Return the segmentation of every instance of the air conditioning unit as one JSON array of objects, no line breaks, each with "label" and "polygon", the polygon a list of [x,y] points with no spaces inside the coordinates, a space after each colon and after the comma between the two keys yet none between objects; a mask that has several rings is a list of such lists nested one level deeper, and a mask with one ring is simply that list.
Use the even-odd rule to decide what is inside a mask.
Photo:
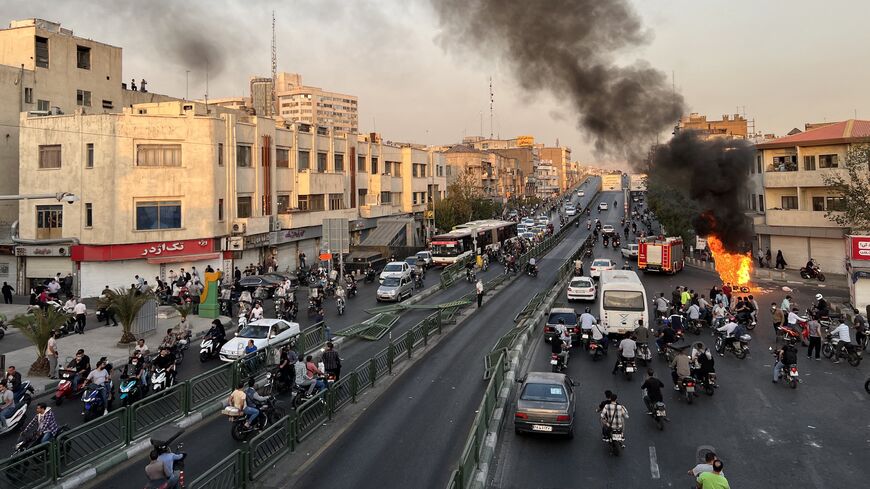
[{"label": "air conditioning unit", "polygon": [[228,251],[242,251],[244,248],[244,238],[240,236],[236,236],[228,238]]},{"label": "air conditioning unit", "polygon": [[232,224],[232,234],[237,235],[244,234],[246,231],[246,222],[244,221],[234,221]]}]

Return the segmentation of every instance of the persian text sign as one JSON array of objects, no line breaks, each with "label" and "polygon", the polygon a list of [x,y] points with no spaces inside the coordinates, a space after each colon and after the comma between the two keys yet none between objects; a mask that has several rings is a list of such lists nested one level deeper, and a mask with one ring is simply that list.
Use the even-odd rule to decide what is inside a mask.
[{"label": "persian text sign", "polygon": [[851,259],[856,260],[866,260],[870,261],[870,236],[848,236],[850,243],[851,255]]}]

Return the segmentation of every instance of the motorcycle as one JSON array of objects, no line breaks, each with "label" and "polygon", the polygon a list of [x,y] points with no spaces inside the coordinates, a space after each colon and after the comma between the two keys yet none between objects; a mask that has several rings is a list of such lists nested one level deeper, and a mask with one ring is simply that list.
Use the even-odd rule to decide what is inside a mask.
[{"label": "motorcycle", "polygon": [[266,375],[267,380],[263,390],[270,395],[286,393],[292,389],[293,385],[292,379],[286,379],[282,376],[280,368],[276,367]]},{"label": "motorcycle", "polygon": [[466,270],[466,279],[469,283],[473,283],[476,282],[476,273],[474,269],[470,268]]},{"label": "motorcycle", "polygon": [[636,364],[634,358],[629,358],[627,359],[621,359],[617,367],[624,375],[626,379],[630,381],[632,378],[633,374],[636,370]]},{"label": "motorcycle", "polygon": [[370,268],[366,270],[364,278],[364,283],[373,283],[376,279],[376,273],[374,269]]},{"label": "motorcycle", "polygon": [[591,230],[591,223],[587,223],[587,230]]},{"label": "motorcycle", "polygon": [[606,351],[604,347],[600,341],[592,339],[589,343],[589,353],[593,360],[596,361],[603,356],[606,355]]},{"label": "motorcycle", "polygon": [[696,383],[694,378],[690,377],[683,377],[678,384],[680,396],[684,397],[687,403],[691,405],[693,402],[695,395],[695,387]]},{"label": "motorcycle", "polygon": [[528,265],[528,267],[527,272],[528,276],[535,278],[538,276],[538,269],[536,265]]},{"label": "motorcycle", "polygon": [[652,360],[652,354],[648,344],[644,342],[638,342],[637,347],[636,358],[644,365],[645,365]]},{"label": "motorcycle", "polygon": [[32,401],[32,396],[34,389],[28,380],[21,383],[21,394],[14,399],[15,405],[15,411],[6,420],[6,424],[4,428],[0,429],[0,435],[16,430],[25,423],[28,406]]},{"label": "motorcycle", "polygon": [[701,331],[700,320],[685,319],[685,327],[687,331],[696,335],[700,335]]},{"label": "motorcycle", "polygon": [[151,378],[150,387],[153,392],[159,392],[168,389],[174,384],[174,376],[166,369],[154,367]]},{"label": "motorcycle", "polygon": [[751,340],[751,336],[747,334],[743,334],[738,338],[726,338],[724,330],[723,332],[716,331],[717,336],[715,344],[715,349],[720,355],[724,355],[724,351],[730,351],[739,359],[744,359],[749,352],[749,343]]},{"label": "motorcycle", "polygon": [[[37,436],[37,429],[31,429],[26,432],[22,432],[19,436],[12,453],[13,457],[18,454],[24,452],[41,444],[41,436]],[[55,438],[66,432],[70,431],[69,425],[63,425],[55,432],[54,437]],[[12,468],[5,469],[9,472]]]},{"label": "motorcycle", "polygon": [[557,373],[561,372],[567,369],[567,365],[569,357],[568,353],[566,350],[564,357],[561,356],[555,353],[552,353],[550,363],[551,364],[552,372]]},{"label": "motorcycle", "polygon": [[[182,489],[186,486],[185,479],[184,461],[188,454],[182,451],[183,444],[179,443],[174,450],[170,450],[169,444],[179,437],[183,433],[183,429],[172,427],[174,426],[165,426],[157,430],[152,433],[149,440],[154,452],[161,454],[171,452],[182,456],[181,458],[173,461],[172,469],[179,472],[179,478],[176,487]],[[160,480],[156,481],[150,481],[145,487],[145,489],[172,489],[166,480]]]},{"label": "motorcycle", "polygon": [[820,266],[816,265],[816,266],[810,269],[803,267],[800,268],[800,274],[801,278],[806,279],[816,279],[820,282],[825,282],[825,275],[823,274]]},{"label": "motorcycle", "polygon": [[618,249],[620,245],[620,244],[619,240],[615,239],[613,239],[612,242],[612,248],[614,249]]},{"label": "motorcycle", "polygon": [[825,337],[822,347],[822,355],[832,360],[838,360],[841,358],[846,358],[851,366],[856,367],[859,365],[862,359],[862,352],[854,350],[849,351],[840,344],[839,338],[834,338],[829,332]]},{"label": "motorcycle", "polygon": [[138,378],[134,376],[129,376],[125,373],[121,377],[119,385],[119,396],[122,406],[129,406],[141,398],[143,393],[140,389],[140,383]]},{"label": "motorcycle", "polygon": [[239,441],[246,441],[259,432],[283,418],[285,414],[282,408],[278,407],[274,396],[270,396],[267,400],[255,406],[260,412],[250,427],[245,427],[247,418],[244,412],[232,406],[227,406],[222,410],[222,414],[228,416],[231,426],[231,435],[234,440]]},{"label": "motorcycle", "polygon": [[357,293],[357,287],[355,282],[350,282],[346,284],[346,296],[349,298],[355,297]]},{"label": "motorcycle", "polygon": [[[83,412],[84,414],[84,422],[87,422],[103,415],[111,407],[114,397],[111,381],[107,381],[103,386],[91,385],[86,386],[82,398],[84,406]],[[105,405],[99,391],[105,388],[106,400]]]},{"label": "motorcycle", "polygon": [[624,435],[622,430],[611,429],[608,434],[604,441],[608,446],[609,452],[614,456],[619,456],[621,448],[624,448]]},{"label": "motorcycle", "polygon": [[201,341],[199,358],[202,363],[218,356],[220,350],[221,344],[218,339],[210,335],[205,335]]},{"label": "motorcycle", "polygon": [[[783,380],[783,383],[787,385],[793,389],[795,389],[800,381],[799,374],[796,363],[789,365],[783,365],[780,371],[781,373],[781,380]],[[772,347],[768,348],[773,354],[776,358],[776,353]]]},{"label": "motorcycle", "polygon": [[343,316],[345,309],[345,299],[342,297],[338,297],[336,300],[336,305],[339,316]]},{"label": "motorcycle", "polygon": [[609,239],[607,235],[604,235],[603,238],[603,245],[605,248],[609,246]]},{"label": "motorcycle", "polygon": [[85,382],[85,378],[83,375],[79,380],[79,385],[75,386],[72,385],[72,380],[76,373],[76,370],[67,368],[59,370],[59,374],[60,380],[57,387],[56,392],[53,398],[56,406],[60,406],[66,398],[71,398],[76,396],[83,390]]}]

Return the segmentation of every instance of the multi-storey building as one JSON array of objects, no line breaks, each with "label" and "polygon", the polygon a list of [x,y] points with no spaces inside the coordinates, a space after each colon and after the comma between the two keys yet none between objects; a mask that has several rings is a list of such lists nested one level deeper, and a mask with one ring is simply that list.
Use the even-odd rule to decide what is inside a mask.
[{"label": "multi-storey building", "polygon": [[826,212],[843,209],[843,200],[825,184],[824,175],[834,172],[844,172],[843,163],[850,146],[859,143],[866,144],[870,137],[870,121],[848,120],[841,122],[816,126],[806,131],[757,144],[756,171],[763,171],[764,193],[757,196],[757,207],[765,211],[765,223],[756,225],[756,232],[759,236],[761,250],[770,249],[774,256],[780,249],[790,269],[801,268],[811,256],[828,272],[841,274],[845,272],[845,260],[844,229],[826,217]]},{"label": "multi-storey building", "polygon": [[[172,98],[144,91],[145,87],[140,82],[138,91],[122,82],[122,48],[76,36],[58,23],[37,19],[11,21],[7,29],[0,29],[0,123],[3,127],[4,138],[0,138],[0,169],[5,177],[0,180],[0,195],[19,195],[19,114],[23,112],[64,114],[81,113],[91,114],[120,112],[123,108],[135,103],[168,100]],[[16,260],[10,254],[2,252],[11,250],[12,225],[18,217],[18,201],[5,201],[0,206],[0,281],[8,280],[12,282],[16,280]]]},{"label": "multi-storey building", "polygon": [[72,192],[81,199],[71,205],[29,200],[21,205],[19,216],[21,238],[31,240],[53,239],[52,245],[35,244],[20,258],[23,277],[33,281],[72,271],[83,296],[97,295],[104,286],[128,286],[134,274],[150,278],[166,275],[170,269],[211,266],[225,271],[274,258],[280,270],[296,268],[298,254],[304,251],[311,261],[321,250],[321,224],[324,218],[346,217],[350,222],[351,241],[359,243],[382,217],[404,216],[411,225],[408,242],[420,243],[424,213],[431,200],[443,197],[446,186],[443,155],[431,150],[385,144],[374,134],[367,137],[320,130],[305,124],[283,123],[231,109],[192,102],[175,102],[133,105],[122,113],[31,116],[22,113],[20,192]]},{"label": "multi-storey building", "polygon": [[454,145],[445,152],[444,156],[447,167],[447,184],[452,183],[464,174],[471,175],[471,180],[479,194],[489,198],[500,199],[524,193],[525,177],[520,169],[516,159],[503,156],[496,151],[488,151],[480,150],[464,145]]},{"label": "multi-storey building", "polygon": [[334,92],[326,91],[320,88],[302,85],[302,75],[291,73],[279,73],[276,77],[275,90],[278,107],[275,115],[287,121],[306,123],[320,127],[333,129],[337,132],[352,133],[358,133],[358,100],[356,96]]},{"label": "multi-storey building", "polygon": [[696,113],[692,113],[682,117],[675,128],[676,132],[683,130],[689,130],[697,132],[708,138],[711,137],[721,137],[746,139],[748,135],[748,127],[746,119],[738,114],[731,116],[727,114],[723,115],[721,120],[707,120],[707,116]]}]

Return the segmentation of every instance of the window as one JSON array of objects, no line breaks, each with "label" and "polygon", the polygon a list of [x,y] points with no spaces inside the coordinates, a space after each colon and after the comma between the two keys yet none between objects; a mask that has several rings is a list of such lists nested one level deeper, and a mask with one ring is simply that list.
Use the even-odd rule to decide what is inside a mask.
[{"label": "window", "polygon": [[412,195],[412,204],[414,205],[418,204],[418,192],[413,192]]},{"label": "window", "polygon": [[33,102],[33,89],[29,87],[25,87],[24,98],[24,102],[30,104],[34,103]]},{"label": "window", "polygon": [[276,167],[283,168],[289,168],[289,164],[290,158],[289,153],[289,149],[285,148],[276,148]]},{"label": "window", "polygon": [[392,175],[396,177],[401,177],[402,175],[402,167],[401,162],[393,162],[392,169]]},{"label": "window", "polygon": [[85,203],[85,227],[89,228],[93,227],[93,203]]},{"label": "window", "polygon": [[250,218],[252,214],[252,198],[249,196],[239,196],[237,199],[237,218]]},{"label": "window", "polygon": [[382,191],[381,194],[380,204],[386,205],[391,203],[391,193],[389,192]]},{"label": "window", "polygon": [[366,170],[366,157],[364,156],[358,156],[357,159],[357,171],[360,172],[365,172]]},{"label": "window", "polygon": [[369,172],[373,175],[377,175],[378,173],[378,158],[373,156],[371,158],[371,172]]},{"label": "window", "polygon": [[162,167],[180,167],[182,162],[182,149],[180,144],[141,144],[137,146],[137,166]]},{"label": "window", "polygon": [[77,90],[77,106],[84,106],[91,107],[91,92],[84,90]]},{"label": "window", "polygon": [[63,209],[62,205],[36,205],[37,229],[37,239],[53,239],[62,237]]},{"label": "window", "polygon": [[825,198],[823,197],[812,197],[812,210],[815,211],[824,211],[825,209]]},{"label": "window", "polygon": [[437,166],[437,176],[440,177],[444,176],[444,167],[442,166]]},{"label": "window", "polygon": [[277,214],[288,214],[290,211],[290,194],[279,194],[277,197]]},{"label": "window", "polygon": [[757,165],[757,173],[760,174],[762,173],[762,167],[763,159],[762,155],[758,155],[757,158],[756,167]]},{"label": "window", "polygon": [[[755,165],[750,165],[750,174],[754,174],[755,172]],[[761,158],[758,155],[756,159]]]},{"label": "window", "polygon": [[344,154],[335,153],[334,156],[334,172],[339,173],[344,173]]},{"label": "window", "polygon": [[756,202],[753,195],[749,195],[749,201],[751,210],[755,211],[756,209]]},{"label": "window", "polygon": [[317,152],[317,172],[327,172],[327,153]]},{"label": "window", "polygon": [[136,205],[136,230],[181,229],[181,201],[152,201],[150,202],[138,202]]},{"label": "window", "polygon": [[223,143],[218,143],[217,146],[217,160],[218,166],[224,166],[224,148]]},{"label": "window", "polygon": [[86,168],[94,168],[94,143],[86,143]]},{"label": "window", "polygon": [[764,196],[760,194],[758,196],[758,209],[760,212],[764,212]]},{"label": "window", "polygon": [[45,68],[49,68],[49,50],[48,39],[40,36],[35,36],[35,50],[36,58],[35,63],[37,67]]},{"label": "window", "polygon": [[781,198],[782,204],[782,210],[794,210],[798,209],[798,201],[797,196],[784,196]]},{"label": "window", "polygon": [[337,210],[344,209],[344,193],[338,193],[336,194],[329,194],[329,210]]},{"label": "window", "polygon": [[224,200],[225,199],[222,198],[218,199],[217,209],[218,213],[218,221],[220,222],[224,221]]},{"label": "window", "polygon": [[393,205],[401,205],[402,203],[402,192],[393,192],[390,198]]},{"label": "window", "polygon": [[102,108],[105,109],[113,109],[113,102],[110,100],[104,100],[106,99],[102,100]]},{"label": "window", "polygon": [[831,211],[844,211],[846,206],[845,199],[841,197],[826,197],[825,202],[826,210]]},{"label": "window", "polygon": [[241,145],[237,145],[237,153],[236,158],[238,167],[252,167],[252,150],[250,145],[243,145],[239,144]]},{"label": "window", "polygon": [[838,168],[838,155],[834,154],[829,155],[819,155],[819,168]]},{"label": "window", "polygon": [[364,188],[360,188],[359,190],[358,188],[358,205],[366,205],[367,191],[368,190]]},{"label": "window", "polygon": [[808,156],[804,156],[804,170],[809,171],[817,170],[816,169],[816,157],[815,155],[812,155]]},{"label": "window", "polygon": [[391,172],[392,162],[388,161],[385,161],[383,166],[384,168],[384,174],[387,175],[391,175]]},{"label": "window", "polygon": [[82,46],[77,46],[77,68],[89,70],[90,68],[91,60],[90,56],[91,48]]},{"label": "window", "polygon": [[310,169],[310,155],[309,151],[298,151],[298,161],[297,163],[298,171],[302,171]]},{"label": "window", "polygon": [[773,162],[772,166],[767,171],[781,172],[788,171],[797,171],[797,155],[786,155],[784,156],[777,156],[773,157]]},{"label": "window", "polygon": [[299,195],[299,209],[303,211],[324,211],[324,194],[313,194],[311,195]]},{"label": "window", "polygon": [[39,145],[39,158],[38,167],[41,169],[54,169],[61,168],[61,145]]},{"label": "window", "polygon": [[49,111],[50,109],[50,102],[46,100],[38,100],[37,103],[37,110],[40,111]]}]

